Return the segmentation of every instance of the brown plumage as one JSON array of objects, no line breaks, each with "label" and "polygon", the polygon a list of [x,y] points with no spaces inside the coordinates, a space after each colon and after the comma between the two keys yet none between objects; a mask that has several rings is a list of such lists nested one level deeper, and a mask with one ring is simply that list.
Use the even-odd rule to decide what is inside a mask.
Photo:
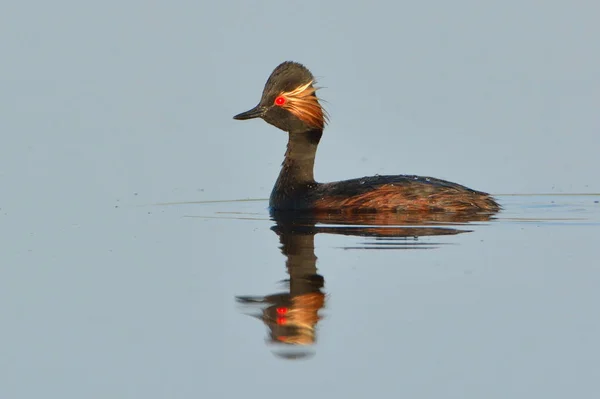
[{"label": "brown plumage", "polygon": [[316,189],[316,194],[323,193],[321,197],[314,200],[314,210],[350,210],[354,212],[374,211],[419,212],[452,212],[456,213],[488,211],[499,211],[499,206],[488,194],[470,189],[460,185],[442,180],[429,177],[409,176],[381,176],[324,184]]},{"label": "brown plumage", "polygon": [[487,193],[472,190],[464,186],[435,178],[401,175],[368,177],[332,183],[319,183],[314,180],[313,172],[315,155],[328,116],[319,103],[312,73],[302,65],[294,62],[284,62],[273,71],[266,83],[260,103],[254,108],[233,118],[241,120],[260,117],[269,123],[289,133],[288,147],[283,165],[270,197],[271,210],[298,210],[360,212],[434,212],[473,213],[477,212],[496,213],[500,208],[499,204]]}]

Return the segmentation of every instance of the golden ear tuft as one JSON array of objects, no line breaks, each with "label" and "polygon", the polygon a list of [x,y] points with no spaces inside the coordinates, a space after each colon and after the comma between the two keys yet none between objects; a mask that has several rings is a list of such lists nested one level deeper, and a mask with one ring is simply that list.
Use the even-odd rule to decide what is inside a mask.
[{"label": "golden ear tuft", "polygon": [[313,85],[313,80],[289,92],[283,92],[279,94],[289,100],[284,103],[282,107],[287,109],[300,119],[309,125],[315,128],[323,129],[327,121],[327,114],[320,104],[318,98],[315,94],[317,90]]}]

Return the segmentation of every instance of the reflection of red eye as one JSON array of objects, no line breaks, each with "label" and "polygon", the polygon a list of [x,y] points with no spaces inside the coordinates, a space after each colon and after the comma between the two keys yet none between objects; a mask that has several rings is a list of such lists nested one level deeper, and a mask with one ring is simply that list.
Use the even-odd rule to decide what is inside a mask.
[{"label": "reflection of red eye", "polygon": [[287,323],[287,318],[282,316],[278,317],[277,317],[276,321],[278,325],[283,325]]},{"label": "reflection of red eye", "polygon": [[281,106],[285,104],[286,100],[283,96],[279,96],[274,100],[275,105]]}]

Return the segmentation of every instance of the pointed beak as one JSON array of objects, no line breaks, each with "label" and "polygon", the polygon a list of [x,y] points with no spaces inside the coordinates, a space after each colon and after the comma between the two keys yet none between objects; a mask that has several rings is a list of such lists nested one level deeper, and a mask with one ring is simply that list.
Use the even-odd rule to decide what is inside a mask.
[{"label": "pointed beak", "polygon": [[240,120],[245,120],[249,119],[262,117],[264,113],[265,109],[259,105],[257,105],[257,106],[248,111],[239,114],[234,116],[233,119]]}]

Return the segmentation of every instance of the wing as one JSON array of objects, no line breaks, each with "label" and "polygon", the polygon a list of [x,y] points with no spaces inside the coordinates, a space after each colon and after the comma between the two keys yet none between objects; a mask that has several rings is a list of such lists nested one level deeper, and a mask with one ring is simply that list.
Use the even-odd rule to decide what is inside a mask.
[{"label": "wing", "polygon": [[428,212],[439,211],[450,212],[483,211],[495,212],[499,210],[498,204],[486,193],[473,190],[458,184],[434,178],[408,175],[396,175],[392,176],[376,176],[322,184],[315,191],[314,205],[316,209],[328,210],[341,209],[360,211],[377,210],[388,210],[412,212]]}]

